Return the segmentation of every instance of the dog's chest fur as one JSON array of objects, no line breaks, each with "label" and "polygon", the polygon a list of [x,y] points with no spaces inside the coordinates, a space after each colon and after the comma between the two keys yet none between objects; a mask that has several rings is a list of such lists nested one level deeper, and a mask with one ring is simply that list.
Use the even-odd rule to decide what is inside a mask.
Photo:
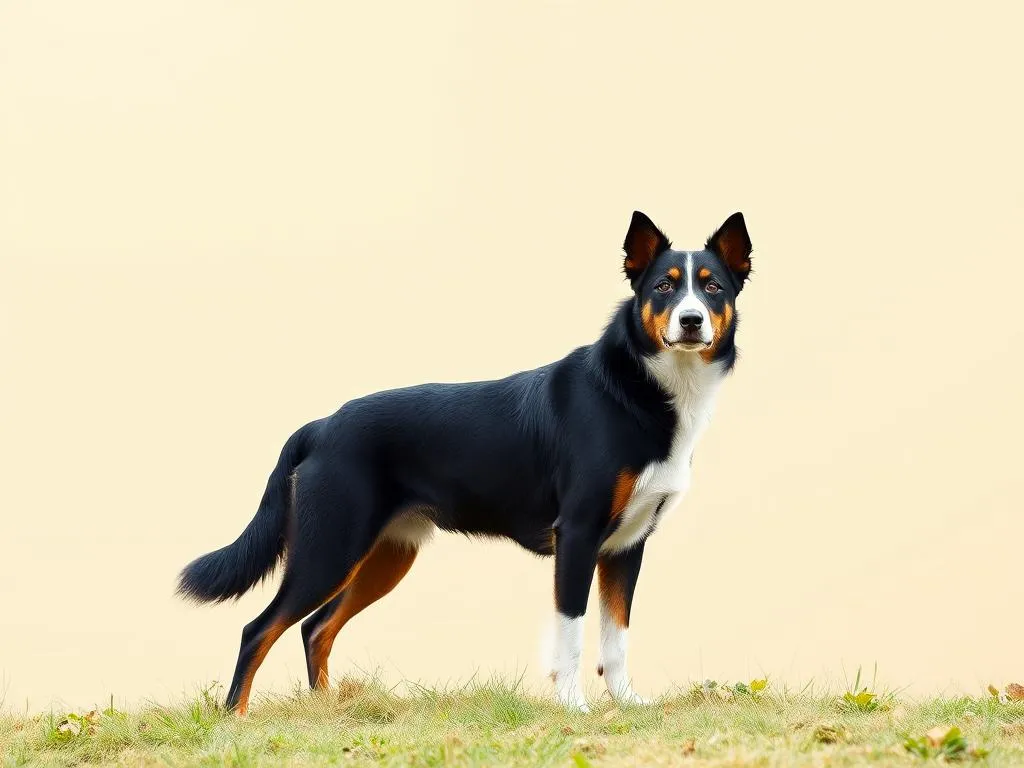
[{"label": "dog's chest fur", "polygon": [[671,396],[677,419],[669,454],[663,461],[651,462],[640,470],[633,491],[621,516],[619,525],[602,545],[602,552],[624,551],[651,533],[659,520],[688,489],[690,484],[692,456],[695,444],[710,420],[718,390],[725,374],[718,363],[707,364],[696,355],[664,352],[648,361],[649,373]]}]

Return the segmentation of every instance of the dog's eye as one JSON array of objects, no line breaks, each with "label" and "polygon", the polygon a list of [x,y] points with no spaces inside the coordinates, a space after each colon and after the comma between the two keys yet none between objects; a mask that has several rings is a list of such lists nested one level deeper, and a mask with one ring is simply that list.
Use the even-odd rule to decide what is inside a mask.
[{"label": "dog's eye", "polygon": [[720,285],[713,281],[709,281],[705,287],[706,292],[710,294],[714,294],[718,293],[721,289]]},{"label": "dog's eye", "polygon": [[667,293],[672,290],[673,286],[668,280],[663,280],[655,285],[655,290],[660,293]]}]

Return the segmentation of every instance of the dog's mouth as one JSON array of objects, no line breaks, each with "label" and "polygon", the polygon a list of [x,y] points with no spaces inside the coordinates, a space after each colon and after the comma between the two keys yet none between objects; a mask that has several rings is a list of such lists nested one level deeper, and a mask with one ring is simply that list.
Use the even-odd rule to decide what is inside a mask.
[{"label": "dog's mouth", "polygon": [[662,338],[664,346],[669,349],[684,351],[695,351],[704,350],[710,347],[712,343],[703,341],[699,336],[693,336],[685,335],[682,339],[675,341],[669,341],[663,334]]}]

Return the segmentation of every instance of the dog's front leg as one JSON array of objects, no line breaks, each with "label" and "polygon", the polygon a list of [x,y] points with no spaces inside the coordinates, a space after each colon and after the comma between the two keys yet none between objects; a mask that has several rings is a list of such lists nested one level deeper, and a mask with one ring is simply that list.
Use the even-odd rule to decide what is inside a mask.
[{"label": "dog's front leg", "polygon": [[600,658],[598,673],[604,676],[609,692],[613,698],[623,703],[640,705],[648,703],[633,690],[627,667],[627,632],[629,624],[632,600],[643,557],[644,543],[642,541],[627,551],[600,555],[597,566],[601,606],[601,627]]},{"label": "dog's front leg", "polygon": [[580,676],[580,669],[582,657],[584,617],[597,559],[600,537],[600,533],[576,525],[557,522],[555,526],[555,594],[557,618],[553,676],[557,697],[563,705],[584,712],[589,711],[583,692]]}]

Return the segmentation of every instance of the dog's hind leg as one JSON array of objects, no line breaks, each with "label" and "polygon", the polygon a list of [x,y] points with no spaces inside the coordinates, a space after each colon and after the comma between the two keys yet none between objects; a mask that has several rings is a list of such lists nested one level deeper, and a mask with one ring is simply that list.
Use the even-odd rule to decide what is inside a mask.
[{"label": "dog's hind leg", "polygon": [[291,626],[342,592],[354,578],[384,523],[370,488],[354,484],[339,492],[339,478],[305,478],[300,467],[293,496],[293,516],[288,544],[285,574],[277,594],[263,613],[243,629],[240,651],[225,706],[244,714],[247,710],[254,675],[273,643]]},{"label": "dog's hind leg", "polygon": [[328,658],[336,636],[349,620],[366,608],[391,592],[410,570],[418,551],[410,544],[381,537],[368,555],[357,564],[355,572],[344,591],[322,607],[302,624],[302,635],[311,689],[326,686],[328,679]]}]

